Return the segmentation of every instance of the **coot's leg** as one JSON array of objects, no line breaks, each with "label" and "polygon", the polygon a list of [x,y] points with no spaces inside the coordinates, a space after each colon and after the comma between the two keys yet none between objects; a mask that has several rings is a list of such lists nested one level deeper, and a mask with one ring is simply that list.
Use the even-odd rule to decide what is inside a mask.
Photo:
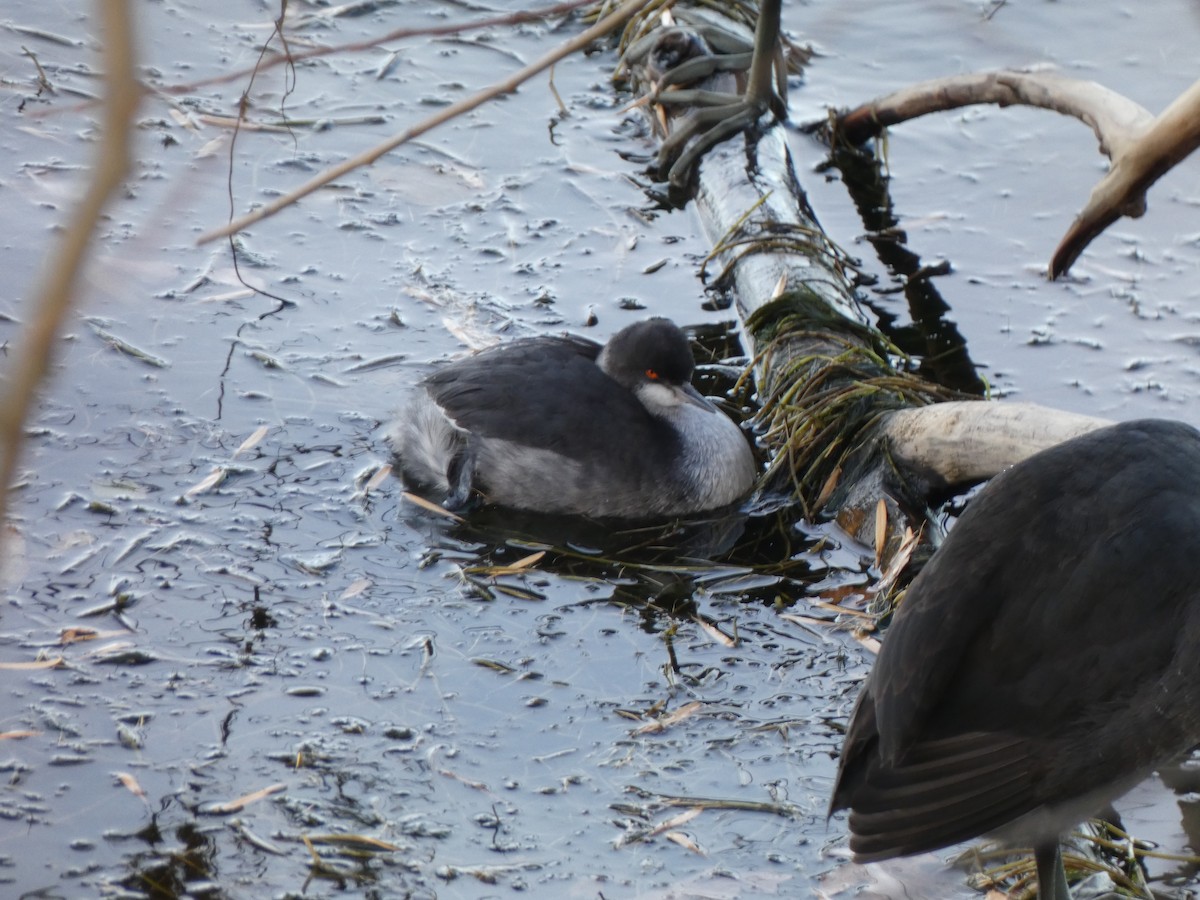
[{"label": "coot's leg", "polygon": [[1052,843],[1044,844],[1035,848],[1035,856],[1038,879],[1039,900],[1071,900],[1062,859],[1060,843],[1056,840]]},{"label": "coot's leg", "polygon": [[475,470],[475,452],[469,440],[461,440],[447,463],[447,479],[449,487],[449,494],[443,502],[444,507],[453,511],[458,511],[467,507],[472,498],[472,489]]}]

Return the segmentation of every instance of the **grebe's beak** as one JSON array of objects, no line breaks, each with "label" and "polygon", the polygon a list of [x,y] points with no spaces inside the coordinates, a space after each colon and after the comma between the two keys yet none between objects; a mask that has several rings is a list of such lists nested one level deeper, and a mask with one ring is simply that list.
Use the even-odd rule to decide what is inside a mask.
[{"label": "grebe's beak", "polygon": [[718,412],[717,408],[709,400],[699,393],[691,383],[685,383],[675,387],[675,390],[681,399],[708,412]]}]

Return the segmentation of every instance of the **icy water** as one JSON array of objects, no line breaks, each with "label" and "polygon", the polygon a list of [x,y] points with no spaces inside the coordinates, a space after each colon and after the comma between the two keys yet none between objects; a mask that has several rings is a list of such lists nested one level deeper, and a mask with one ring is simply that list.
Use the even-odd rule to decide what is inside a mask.
[{"label": "icy water", "polygon": [[[7,897],[406,897],[685,898],[972,895],[941,855],[865,869],[847,864],[841,820],[824,821],[840,732],[871,654],[820,604],[862,598],[874,580],[869,552],[828,529],[803,524],[727,553],[711,533],[569,531],[562,523],[489,516],[458,526],[409,505],[386,472],[380,428],[432,363],[497,338],[570,329],[602,339],[635,318],[659,313],[696,328],[729,322],[695,275],[709,249],[690,213],[655,211],[628,156],[651,151],[644,127],[610,83],[612,52],[573,57],[533,82],[245,231],[235,259],[227,242],[196,247],[201,232],[280,193],[524,65],[580,31],[574,20],[387,42],[249,76],[278,9],[255,1],[138,3],[142,77],[160,89],[141,106],[134,175],[102,227],[81,297],[34,421],[15,498],[0,629],[0,894]],[[913,253],[952,270],[934,281],[973,360],[995,392],[1115,419],[1157,414],[1200,423],[1199,168],[1191,161],[1154,188],[1145,220],[1120,223],[1092,246],[1068,281],[1049,285],[1040,271],[1104,166],[1086,127],[1048,113],[982,108],[896,127],[888,144],[893,203]],[[785,26],[819,53],[790,96],[799,123],[920,79],[987,67],[1046,65],[1106,83],[1157,111],[1194,79],[1200,12],[1193,3],[1009,3],[987,19],[980,3],[817,0],[785,8]],[[88,5],[15,0],[1,19],[0,341],[17,346],[39,275],[84,183],[96,137],[97,28]],[[514,7],[429,1],[358,4],[342,13],[293,2],[291,49],[366,41],[395,29],[473,21]],[[864,299],[901,329],[912,317],[862,236],[864,226],[820,147],[798,130],[791,137],[803,183],[830,234],[883,279]],[[1185,778],[1173,792],[1152,781],[1121,806],[1131,828],[1180,852],[1195,814]],[[258,131],[230,129],[243,90]],[[504,571],[552,542],[573,547]],[[1159,862],[1153,870],[1179,880],[1191,870]]]}]

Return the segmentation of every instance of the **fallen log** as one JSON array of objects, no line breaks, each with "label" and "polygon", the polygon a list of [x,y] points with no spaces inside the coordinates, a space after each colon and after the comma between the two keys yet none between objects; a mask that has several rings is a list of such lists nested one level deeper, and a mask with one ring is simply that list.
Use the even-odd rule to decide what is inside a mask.
[{"label": "fallen log", "polygon": [[[880,566],[891,569],[911,552],[913,532],[931,536],[936,527],[928,512],[931,502],[988,477],[1044,447],[1108,423],[1032,405],[984,402],[919,377],[864,313],[854,293],[850,261],[824,233],[808,205],[797,177],[780,121],[766,111],[749,128],[719,142],[701,157],[693,173],[670,172],[674,187],[684,186],[713,245],[711,285],[732,295],[751,352],[761,407],[762,439],[774,459],[764,483],[766,490],[788,487],[808,517],[831,516],[855,538],[876,549]],[[746,82],[725,62],[705,67],[688,62],[697,55],[722,55],[688,19],[681,17],[662,32],[662,45],[626,55],[631,83],[674,153],[687,150],[670,136],[716,96],[729,109],[728,94]],[[697,83],[684,83],[654,67],[662,58],[707,75]],[[778,15],[778,0],[763,0],[764,14]],[[632,30],[642,35],[652,27],[643,19]],[[703,30],[712,33],[714,15],[709,9]],[[687,141],[704,140],[688,130]],[[684,99],[670,97],[679,88]]]}]

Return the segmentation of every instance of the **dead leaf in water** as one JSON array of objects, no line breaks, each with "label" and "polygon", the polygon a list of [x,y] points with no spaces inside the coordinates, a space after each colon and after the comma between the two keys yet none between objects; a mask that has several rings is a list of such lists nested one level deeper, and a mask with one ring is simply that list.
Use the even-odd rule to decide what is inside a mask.
[{"label": "dead leaf in water", "polygon": [[338,599],[342,601],[361,595],[374,584],[371,580],[364,578],[359,578],[350,584],[342,593]]},{"label": "dead leaf in water", "polygon": [[0,732],[0,741],[5,740],[16,740],[39,736],[43,732],[32,730],[22,730],[16,731]]},{"label": "dead leaf in water", "polygon": [[700,701],[691,701],[674,712],[659,719],[648,723],[633,731],[633,735],[652,733],[658,733],[695,715],[703,708],[704,704]]},{"label": "dead leaf in water", "polygon": [[145,790],[141,787],[136,778],[130,773],[118,771],[115,775],[122,785],[133,794],[141,798],[145,798],[146,794]]},{"label": "dead leaf in water", "polygon": [[541,560],[545,555],[545,551],[537,551],[509,564],[493,566],[475,566],[465,567],[463,571],[468,574],[492,577],[521,574]]},{"label": "dead leaf in water", "polygon": [[220,485],[226,477],[227,471],[224,467],[216,467],[201,481],[187,490],[184,494],[184,499],[191,499],[200,494],[208,491]]},{"label": "dead leaf in water", "polygon": [[288,785],[281,783],[277,783],[227,802],[215,804],[204,808],[203,812],[216,815],[240,812],[246,807],[273,794],[283,791]]},{"label": "dead leaf in water", "polygon": [[697,616],[695,619],[696,623],[716,642],[726,647],[737,647],[738,641],[735,637],[728,635],[715,625],[710,623],[702,618]]},{"label": "dead leaf in water", "polygon": [[461,517],[439,505],[406,491],[401,494],[403,499],[429,512],[446,517],[456,522],[461,522],[465,521]]},{"label": "dead leaf in water", "polygon": [[347,834],[322,834],[306,836],[305,841],[313,844],[332,845],[344,847],[351,850],[380,851],[396,852],[403,848],[379,839],[361,835]]},{"label": "dead leaf in water", "polygon": [[692,839],[680,832],[666,832],[663,836],[667,839],[675,843],[691,852],[701,856],[708,855]]},{"label": "dead leaf in water", "polygon": [[392,472],[392,468],[391,464],[383,464],[375,473],[366,484],[364,490],[368,493],[376,489],[389,478]]},{"label": "dead leaf in water", "polygon": [[60,629],[60,644],[67,645],[79,642],[94,640],[98,638],[100,633],[97,629],[79,626],[67,627]]},{"label": "dead leaf in water", "polygon": [[695,807],[685,811],[662,822],[652,828],[648,834],[655,835],[672,830],[681,826],[694,819],[704,811],[702,807]]},{"label": "dead leaf in water", "polygon": [[874,592],[878,595],[886,594],[896,582],[909,563],[911,557],[919,542],[919,533],[914,533],[911,528],[906,528],[904,537],[892,558],[888,563],[879,581],[874,587]]},{"label": "dead leaf in water", "polygon": [[65,663],[62,656],[41,660],[21,662],[0,662],[0,670],[37,670],[54,668]]},{"label": "dead leaf in water", "polygon": [[269,432],[269,427],[263,424],[249,436],[243,442],[233,453],[234,458],[258,445]]}]

